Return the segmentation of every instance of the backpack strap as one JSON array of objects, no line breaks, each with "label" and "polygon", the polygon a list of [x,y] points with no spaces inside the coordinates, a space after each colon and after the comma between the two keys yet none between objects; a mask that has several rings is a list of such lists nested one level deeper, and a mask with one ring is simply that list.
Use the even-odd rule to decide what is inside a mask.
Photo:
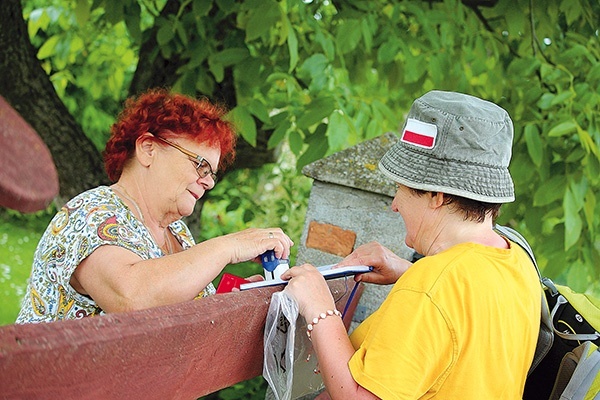
[{"label": "backpack strap", "polygon": [[532,372],[551,349],[554,339],[554,330],[551,316],[544,290],[544,281],[538,267],[533,251],[525,238],[517,231],[509,227],[495,224],[494,230],[503,237],[519,245],[529,256],[535,268],[541,283],[541,311],[540,330],[532,364],[529,370],[528,375]]},{"label": "backpack strap", "polygon": [[582,344],[565,355],[561,362],[557,376],[550,399],[592,399],[600,399],[600,349],[593,342],[587,341]]},{"label": "backpack strap", "polygon": [[496,224],[494,227],[494,229],[497,233],[513,242],[518,244],[528,255],[532,261],[539,277],[540,281],[542,281],[542,276],[539,270],[533,251],[530,246],[526,239],[517,231],[509,227]]},{"label": "backpack strap", "polygon": [[[560,330],[555,329],[555,334],[564,339],[570,340],[583,341],[594,341],[600,338],[600,333],[598,332],[593,333],[589,334],[565,333],[558,331]],[[569,300],[564,296],[562,294],[558,294],[555,305],[551,311],[551,321],[553,321],[556,314],[561,305],[569,304]]]}]

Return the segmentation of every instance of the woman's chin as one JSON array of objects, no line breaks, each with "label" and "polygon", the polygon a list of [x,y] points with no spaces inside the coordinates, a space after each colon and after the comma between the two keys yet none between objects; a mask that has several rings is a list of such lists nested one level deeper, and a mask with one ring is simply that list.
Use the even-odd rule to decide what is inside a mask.
[{"label": "woman's chin", "polygon": [[190,216],[193,212],[194,211],[195,201],[193,205],[186,204],[185,206],[180,207],[178,211],[182,218]]}]

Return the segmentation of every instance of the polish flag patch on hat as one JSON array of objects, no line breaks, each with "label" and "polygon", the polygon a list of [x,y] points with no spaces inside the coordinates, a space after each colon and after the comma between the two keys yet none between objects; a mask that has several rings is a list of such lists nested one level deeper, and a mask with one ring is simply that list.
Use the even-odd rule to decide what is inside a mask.
[{"label": "polish flag patch on hat", "polygon": [[407,143],[420,147],[428,149],[432,149],[435,145],[437,134],[437,126],[433,124],[423,122],[415,119],[409,118],[402,134],[401,141]]}]

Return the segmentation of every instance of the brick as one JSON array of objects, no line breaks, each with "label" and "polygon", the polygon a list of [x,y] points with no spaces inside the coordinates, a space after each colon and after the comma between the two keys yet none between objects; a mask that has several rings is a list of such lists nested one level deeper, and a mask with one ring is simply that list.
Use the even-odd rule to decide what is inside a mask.
[{"label": "brick", "polygon": [[343,257],[347,256],[353,251],[356,240],[356,233],[351,230],[346,230],[332,224],[320,223],[312,220],[309,224],[306,243],[306,248],[313,248],[325,252]]}]

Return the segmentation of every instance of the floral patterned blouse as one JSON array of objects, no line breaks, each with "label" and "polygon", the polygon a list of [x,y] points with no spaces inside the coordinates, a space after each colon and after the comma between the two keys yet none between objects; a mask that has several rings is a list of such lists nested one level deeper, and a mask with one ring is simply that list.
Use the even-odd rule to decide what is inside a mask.
[{"label": "floral patterned blouse", "polygon": [[[109,187],[101,186],[82,193],[71,200],[55,215],[41,238],[34,255],[33,265],[26,292],[16,323],[47,322],[66,319],[77,319],[104,313],[91,297],[78,293],[70,284],[71,277],[78,265],[97,248],[103,245],[120,246],[133,252],[144,260],[161,257],[165,255],[155,242],[145,226]],[[176,221],[169,225],[169,229],[185,250],[194,245],[194,240],[188,228],[183,221]],[[215,287],[210,283],[198,296],[204,297],[215,293]]]}]

